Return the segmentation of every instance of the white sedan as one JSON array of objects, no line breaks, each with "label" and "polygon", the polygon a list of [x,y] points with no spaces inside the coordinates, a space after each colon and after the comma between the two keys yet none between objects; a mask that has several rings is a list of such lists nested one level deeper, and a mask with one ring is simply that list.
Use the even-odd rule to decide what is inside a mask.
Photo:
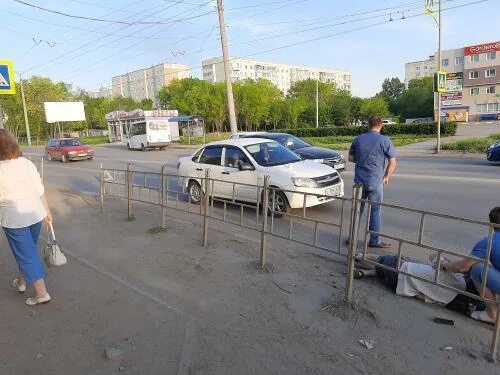
[{"label": "white sedan", "polygon": [[249,138],[241,138],[209,143],[195,152],[192,156],[181,158],[178,165],[178,175],[186,177],[185,185],[193,203],[198,204],[201,200],[201,180],[205,175],[205,171],[209,169],[210,178],[214,179],[212,194],[216,197],[246,202],[257,203],[257,199],[261,200],[257,188],[263,186],[264,176],[270,175],[270,186],[274,188],[274,193],[270,193],[270,209],[273,205],[273,195],[275,200],[274,211],[278,213],[286,213],[289,208],[302,208],[304,204],[304,195],[299,192],[314,194],[307,196],[305,203],[306,207],[322,204],[344,195],[344,183],[339,174],[329,166],[309,160],[303,160],[293,152],[276,142],[265,139]]}]

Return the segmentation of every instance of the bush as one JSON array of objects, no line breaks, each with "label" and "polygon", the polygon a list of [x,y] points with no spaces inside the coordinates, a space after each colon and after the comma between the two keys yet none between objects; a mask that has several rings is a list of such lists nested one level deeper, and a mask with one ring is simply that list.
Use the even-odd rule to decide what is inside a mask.
[{"label": "bush", "polygon": [[[282,132],[291,134],[300,137],[316,137],[339,136],[356,136],[368,131],[368,126],[351,127],[343,126],[341,127],[313,128],[285,129],[275,131],[278,132]],[[384,126],[382,133],[389,136],[402,134],[419,135],[436,135],[436,122],[431,123],[403,124],[388,125]],[[441,135],[455,135],[457,126],[456,122],[446,122],[441,124]]]},{"label": "bush", "polygon": [[442,147],[443,150],[449,150],[465,152],[470,153],[481,153],[485,152],[490,145],[495,142],[500,141],[500,133],[486,138],[470,138],[458,141],[443,144]]}]

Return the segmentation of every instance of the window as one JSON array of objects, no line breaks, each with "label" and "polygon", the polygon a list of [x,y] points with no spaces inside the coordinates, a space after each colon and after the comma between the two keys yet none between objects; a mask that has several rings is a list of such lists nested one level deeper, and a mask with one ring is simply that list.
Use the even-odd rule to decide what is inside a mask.
[{"label": "window", "polygon": [[486,87],[486,94],[495,94],[496,92],[496,87],[494,86],[489,86],[491,87]]},{"label": "window", "polygon": [[496,75],[496,69],[494,68],[490,69],[487,69],[485,72],[485,77],[495,77]]},{"label": "window", "polygon": [[198,150],[192,158],[191,160],[194,162],[198,162],[198,160],[200,156],[204,149],[199,149],[201,150]]},{"label": "window", "polygon": [[66,139],[68,140],[63,140],[60,142],[62,147],[83,146],[82,142],[77,139]]},{"label": "window", "polygon": [[487,104],[477,104],[476,108],[477,112],[486,112],[487,110]]},{"label": "window", "polygon": [[225,156],[224,166],[232,168],[239,168],[240,165],[249,163],[249,161],[247,157],[244,153],[243,151],[238,148],[234,147],[226,147]]},{"label": "window", "polygon": [[419,71],[420,69],[420,67],[418,66],[416,66],[416,70]]},{"label": "window", "polygon": [[486,55],[486,59],[489,60],[495,60],[496,58],[496,51],[491,51],[493,52],[488,52]]},{"label": "window", "polygon": [[449,64],[449,59],[442,59],[441,64],[443,66],[448,66]]},{"label": "window", "polygon": [[479,88],[471,88],[470,91],[470,96],[475,96],[479,95]]},{"label": "window", "polygon": [[499,108],[499,103],[488,103],[487,106],[487,111],[490,112],[498,112]]},{"label": "window", "polygon": [[140,123],[131,124],[130,129],[130,136],[145,135],[146,133],[146,123],[144,122]]},{"label": "window", "polygon": [[200,163],[206,164],[217,165],[221,165],[222,147],[223,146],[218,146],[220,147],[209,147],[205,148],[203,153],[200,158]]},{"label": "window", "polygon": [[252,156],[256,162],[260,165],[269,167],[270,166],[282,165],[287,164],[298,162],[302,160],[301,158],[291,151],[276,142],[267,142],[263,143],[255,144],[244,147]]},{"label": "window", "polygon": [[477,71],[470,71],[469,74],[469,78],[472,79],[478,79],[479,77],[479,72]]},{"label": "window", "polygon": [[470,62],[474,63],[475,62],[479,62],[479,55],[475,54],[477,55],[471,55],[470,58]]},{"label": "window", "polygon": [[464,57],[456,57],[455,60],[455,65],[463,65],[464,63]]}]

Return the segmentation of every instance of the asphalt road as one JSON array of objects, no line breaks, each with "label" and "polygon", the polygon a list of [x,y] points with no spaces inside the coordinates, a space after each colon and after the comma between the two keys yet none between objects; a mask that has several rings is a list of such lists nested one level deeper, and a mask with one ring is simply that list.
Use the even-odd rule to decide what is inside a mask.
[{"label": "asphalt road", "polygon": [[[487,160],[429,156],[415,157],[403,156],[398,158],[398,168],[390,184],[384,191],[384,202],[414,208],[474,219],[487,220],[487,215],[491,207],[500,204],[500,166],[490,164]],[[98,172],[101,164],[106,168],[125,169],[127,162],[133,163],[134,169],[141,170],[159,171],[162,164],[168,164],[167,173],[175,173],[178,158],[191,154],[193,150],[171,147],[164,151],[129,151],[124,147],[112,145],[97,147],[94,161],[82,161],[63,164],[57,161],[49,162],[45,160],[45,181],[50,184],[66,186],[79,191],[94,193],[99,192]],[[466,252],[484,232],[483,228],[473,225],[440,219],[429,219],[425,226],[425,235],[426,243]],[[420,216],[394,209],[384,208],[383,213],[383,232],[416,240]],[[322,220],[339,223],[340,201],[327,204],[308,209],[307,215]],[[292,236],[310,243],[313,239],[313,227],[311,223],[294,220]],[[335,250],[338,243],[338,229],[324,225],[319,231],[319,242]],[[353,173],[353,165],[349,165],[344,175],[346,196],[351,196]],[[40,148],[24,148],[25,156],[31,156],[34,163],[39,163],[44,150]],[[275,220],[276,231],[287,237],[290,231],[288,219]],[[245,210],[245,223],[255,226],[255,210]],[[228,218],[233,217],[234,221],[239,222],[239,207],[228,211]],[[414,255],[409,247],[404,249],[413,258],[424,258],[426,254]],[[216,209],[222,218],[222,204],[215,204]],[[147,184],[157,184],[153,177]],[[344,218],[348,216],[347,209]]]}]

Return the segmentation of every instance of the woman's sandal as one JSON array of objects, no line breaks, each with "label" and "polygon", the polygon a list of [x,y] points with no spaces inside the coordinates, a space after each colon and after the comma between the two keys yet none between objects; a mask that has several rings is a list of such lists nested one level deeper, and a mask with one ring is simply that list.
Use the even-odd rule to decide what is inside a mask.
[{"label": "woman's sandal", "polygon": [[34,306],[40,304],[46,304],[50,302],[51,300],[51,298],[49,294],[48,293],[43,297],[31,297],[26,299],[26,305],[30,306]]},{"label": "woman's sandal", "polygon": [[495,324],[495,319],[491,318],[488,314],[486,310],[482,310],[480,311],[473,311],[470,316],[474,319],[482,322],[491,324]]},{"label": "woman's sandal", "polygon": [[363,271],[364,270],[359,269],[355,269],[354,272],[354,276],[353,274],[354,279],[362,279],[365,275]]},{"label": "woman's sandal", "polygon": [[20,279],[17,278],[12,281],[12,285],[17,289],[20,294],[23,294],[26,290],[26,284],[22,284],[20,283]]}]

